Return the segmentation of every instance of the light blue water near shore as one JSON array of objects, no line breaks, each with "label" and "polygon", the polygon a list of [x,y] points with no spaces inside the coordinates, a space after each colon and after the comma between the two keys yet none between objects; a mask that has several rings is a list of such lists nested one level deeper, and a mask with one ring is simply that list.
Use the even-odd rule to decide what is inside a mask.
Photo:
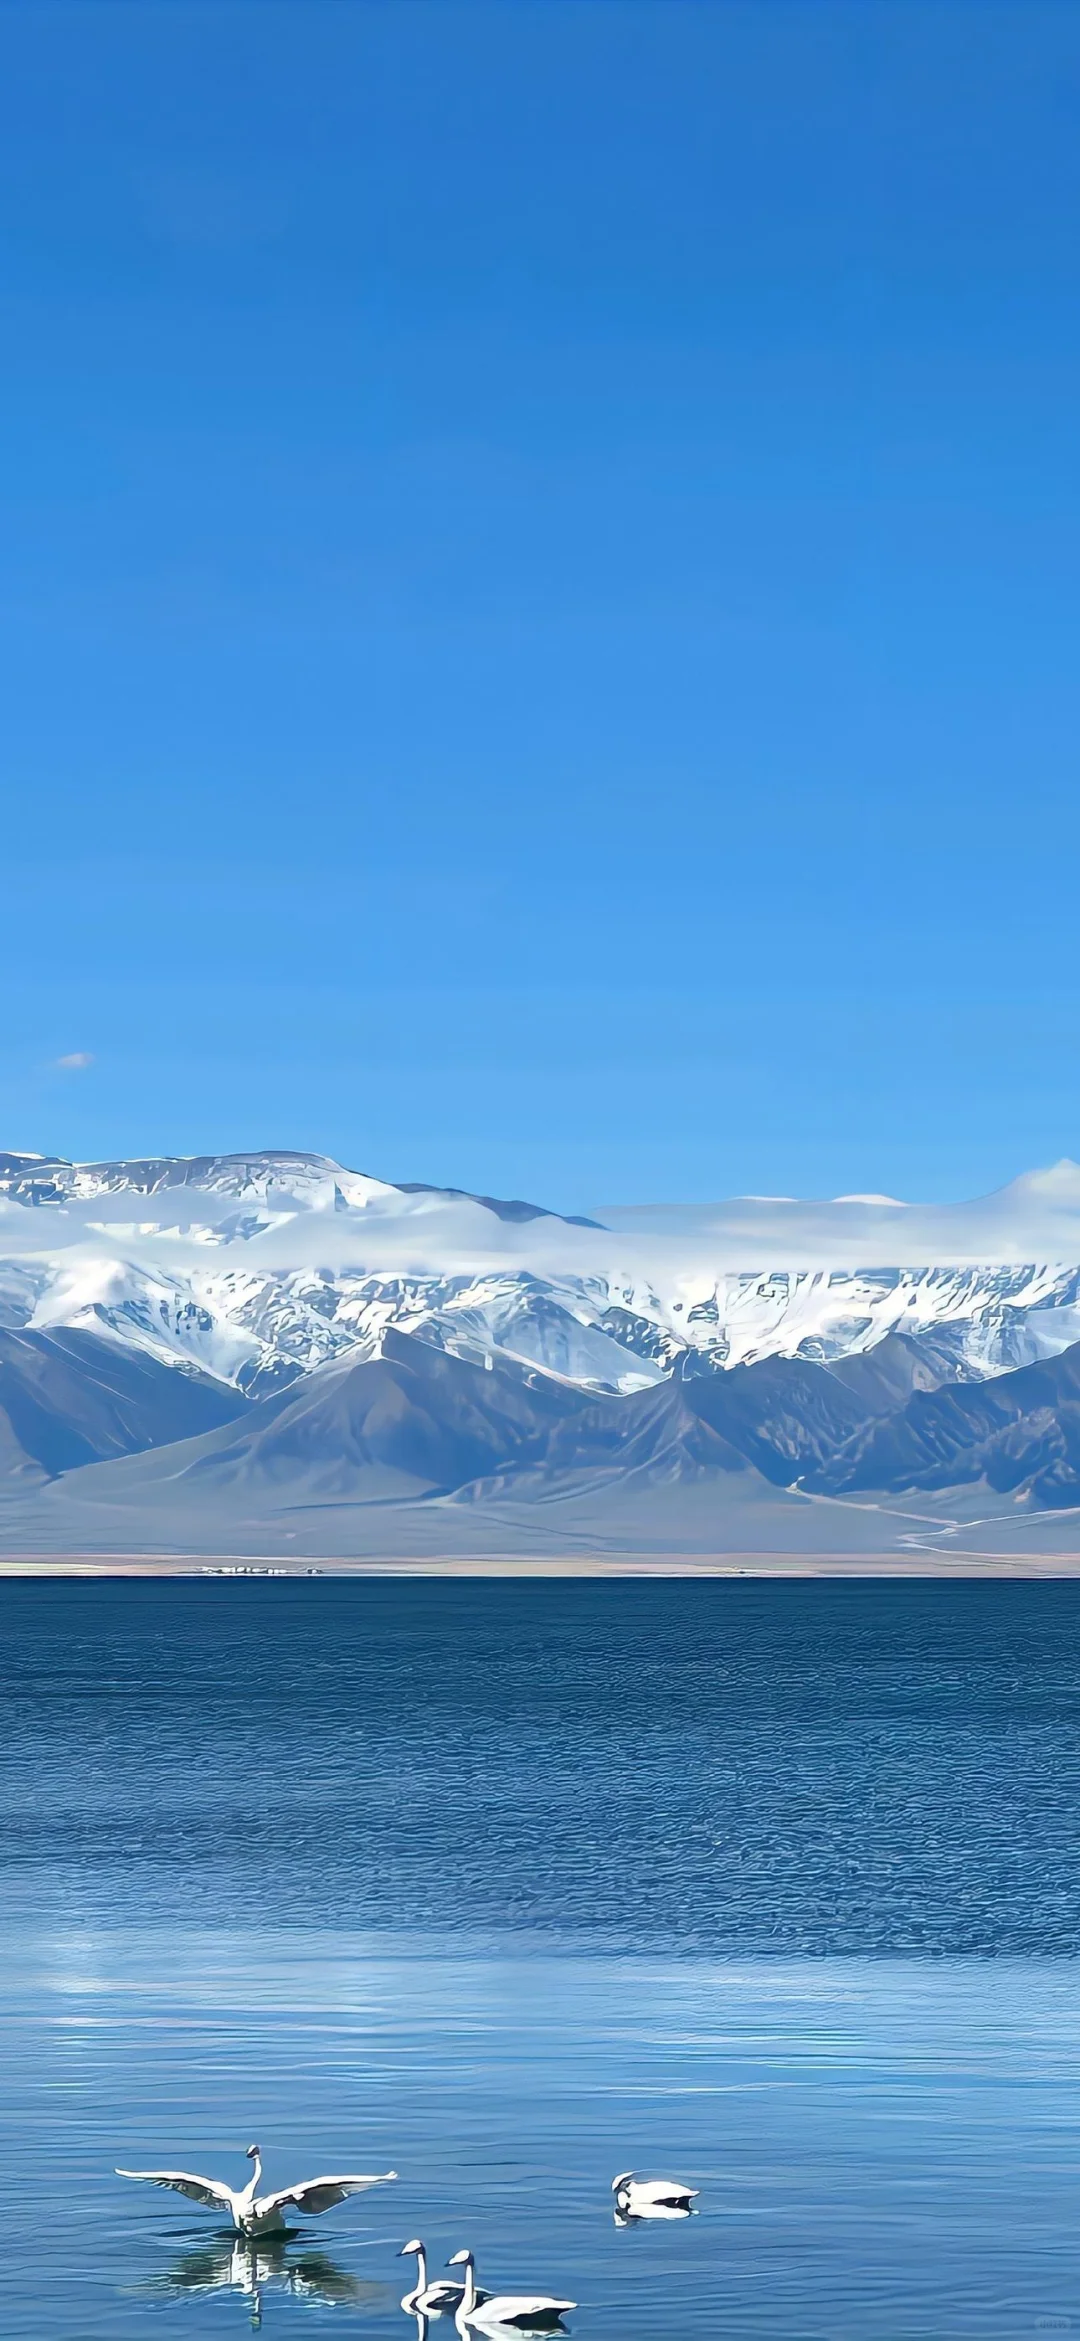
[{"label": "light blue water near shore", "polygon": [[[1080,1596],[1071,1586],[241,1583],[4,1586],[0,2179],[5,2216],[0,2332],[29,2337],[297,2331],[353,2324],[410,2341],[398,2244],[424,2234],[435,2265],[469,2242],[487,2279],[570,2292],[580,2341],[664,2341],[695,2333],[863,2340],[1080,2329]],[[273,2184],[333,2167],[398,2168],[399,2182],[302,2227],[284,2250],[235,2254],[210,2213],[112,2177],[113,2163],[175,2163],[241,2179],[256,2135]],[[692,2221],[616,2231],[608,2181],[631,2163],[701,2186]]]}]

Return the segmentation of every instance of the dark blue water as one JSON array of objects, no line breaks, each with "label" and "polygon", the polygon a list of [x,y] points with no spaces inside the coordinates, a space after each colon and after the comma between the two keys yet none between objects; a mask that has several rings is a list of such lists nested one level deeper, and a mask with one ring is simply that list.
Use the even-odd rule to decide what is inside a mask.
[{"label": "dark blue water", "polygon": [[[488,2281],[569,2291],[581,2341],[669,2341],[674,2334],[876,2337],[1033,2334],[1080,2320],[1080,1588],[1016,1584],[253,1581],[4,1584],[1,1591],[3,1722],[0,2182],[6,2211],[0,2330],[30,2337],[297,2329],[364,2318],[370,2332],[410,2341],[394,2247],[418,2231],[436,2263],[469,2242]],[[284,2250],[235,2254],[210,2213],[112,2177],[112,2163],[177,2164],[240,2180],[250,2136],[263,2143],[271,2185],[328,2168],[398,2168],[397,2184],[304,2225]],[[628,2165],[673,2173],[702,2189],[692,2221],[616,2231],[608,2182]]]}]

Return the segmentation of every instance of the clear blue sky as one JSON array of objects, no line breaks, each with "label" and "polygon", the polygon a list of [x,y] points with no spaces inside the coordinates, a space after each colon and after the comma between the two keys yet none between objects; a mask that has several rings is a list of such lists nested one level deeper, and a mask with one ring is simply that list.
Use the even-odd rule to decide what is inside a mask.
[{"label": "clear blue sky", "polygon": [[376,1172],[581,1203],[763,1191],[961,1195],[1080,1147],[1077,914],[1080,813],[1080,6],[957,0],[688,0],[189,0],[0,4],[3,928],[2,1142],[74,1154],[306,1145]]}]

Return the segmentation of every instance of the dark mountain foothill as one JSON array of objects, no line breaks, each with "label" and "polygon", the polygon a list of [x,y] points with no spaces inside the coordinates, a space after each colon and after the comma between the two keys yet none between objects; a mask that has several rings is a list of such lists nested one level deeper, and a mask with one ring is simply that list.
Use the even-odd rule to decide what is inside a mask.
[{"label": "dark mountain foothill", "polygon": [[914,1391],[903,1407],[862,1427],[807,1484],[827,1493],[936,1491],[982,1480],[997,1492],[1027,1491],[1036,1503],[1057,1507],[1080,1502],[1080,1343],[1056,1356],[980,1382]]},{"label": "dark mountain foothill", "polygon": [[697,1550],[756,1537],[787,1550],[919,1537],[962,1517],[973,1488],[1036,1519],[1080,1505],[1080,1347],[980,1382],[942,1381],[946,1357],[909,1336],[890,1335],[869,1352],[830,1361],[775,1355],[727,1369],[681,1355],[664,1379],[626,1393],[590,1389],[503,1350],[465,1359],[421,1335],[385,1328],[376,1356],[332,1361],[257,1401],[204,1374],[179,1369],[86,1329],[0,1329],[0,1484],[8,1549],[21,1538],[155,1540],[206,1551],[219,1536],[285,1534],[284,1521],[321,1520],[341,1551],[385,1537],[408,1551],[462,1543],[445,1507],[503,1549],[522,1549],[548,1536],[600,1549],[630,1549],[637,1535]]},{"label": "dark mountain foothill", "polygon": [[77,1327],[48,1330],[0,1328],[0,1473],[49,1477],[213,1429],[247,1411],[247,1403],[238,1391],[210,1377],[165,1366],[150,1356]]},{"label": "dark mountain foothill", "polygon": [[323,1367],[286,1391],[253,1406],[245,1419],[214,1438],[185,1467],[183,1477],[207,1487],[237,1481],[286,1481],[327,1496],[373,1494],[380,1478],[387,1492],[447,1492],[497,1469],[525,1467],[542,1460],[555,1426],[586,1407],[585,1393],[537,1370],[507,1363],[487,1371],[415,1338],[389,1329],[378,1359]]}]

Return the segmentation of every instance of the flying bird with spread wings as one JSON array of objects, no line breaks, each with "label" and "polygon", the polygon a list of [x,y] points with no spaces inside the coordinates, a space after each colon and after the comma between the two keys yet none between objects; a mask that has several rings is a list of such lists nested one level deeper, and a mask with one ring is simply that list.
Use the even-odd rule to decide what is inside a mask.
[{"label": "flying bird with spread wings", "polygon": [[227,2184],[185,2172],[168,2170],[143,2171],[117,2170],[117,2175],[171,2189],[196,2202],[229,2213],[235,2232],[252,2237],[280,2232],[286,2225],[285,2212],[291,2208],[303,2216],[323,2214],[353,2195],[396,2178],[397,2172],[319,2177],[273,2193],[261,2195],[262,2163],[259,2145],[251,2145],[246,2152],[254,2166],[250,2180],[242,2190],[230,2188]]}]

